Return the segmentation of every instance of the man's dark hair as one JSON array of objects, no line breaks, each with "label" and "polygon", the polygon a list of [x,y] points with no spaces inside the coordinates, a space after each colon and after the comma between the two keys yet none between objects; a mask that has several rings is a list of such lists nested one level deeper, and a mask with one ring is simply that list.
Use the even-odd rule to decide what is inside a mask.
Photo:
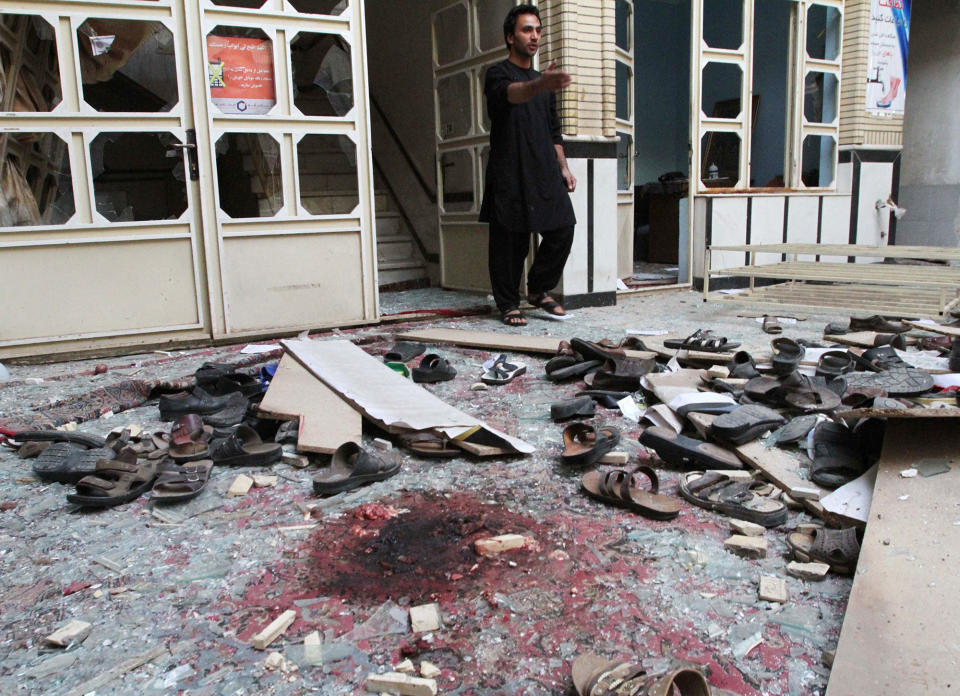
[{"label": "man's dark hair", "polygon": [[511,48],[507,38],[515,33],[517,20],[520,15],[529,14],[535,15],[540,20],[540,15],[538,7],[531,4],[521,4],[513,7],[508,13],[503,24],[504,39],[508,50]]}]

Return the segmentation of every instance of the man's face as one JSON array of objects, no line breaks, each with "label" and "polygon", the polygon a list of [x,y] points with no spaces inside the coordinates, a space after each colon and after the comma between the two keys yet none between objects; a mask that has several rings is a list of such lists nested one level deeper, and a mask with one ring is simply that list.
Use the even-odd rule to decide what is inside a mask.
[{"label": "man's face", "polygon": [[515,30],[512,36],[508,36],[508,41],[514,54],[524,57],[533,57],[537,52],[541,36],[541,22],[534,14],[523,14],[518,16]]}]

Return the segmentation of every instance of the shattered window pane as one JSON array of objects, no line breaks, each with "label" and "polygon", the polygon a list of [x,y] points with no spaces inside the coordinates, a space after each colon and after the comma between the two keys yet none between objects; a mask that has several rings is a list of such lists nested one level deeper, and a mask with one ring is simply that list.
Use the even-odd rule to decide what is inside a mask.
[{"label": "shattered window pane", "polygon": [[298,169],[301,203],[306,210],[315,215],[350,213],[359,203],[359,183],[356,159],[356,144],[345,135],[328,135],[312,134],[304,137],[298,144]]},{"label": "shattered window pane", "polygon": [[348,0],[289,0],[290,4],[298,11],[307,14],[313,14],[337,16],[343,14],[349,6]]},{"label": "shattered window pane", "polygon": [[61,102],[61,91],[58,56],[53,29],[44,19],[34,16],[3,13],[0,18],[3,39],[0,43],[0,112],[48,112]]},{"label": "shattered window pane", "polygon": [[232,218],[272,217],[278,213],[283,205],[282,177],[279,145],[275,139],[263,133],[226,133],[217,140],[215,147],[220,208]]},{"label": "shattered window pane", "polygon": [[350,45],[339,36],[328,34],[300,32],[289,45],[293,74],[294,104],[304,115],[319,116],[344,116],[353,108],[354,102]]},{"label": "shattered window pane", "polygon": [[84,101],[100,112],[168,112],[178,101],[178,91],[173,33],[161,23],[148,21],[92,18],[83,22],[77,30],[77,42]]},{"label": "shattered window pane", "polygon": [[178,219],[187,209],[187,199],[182,149],[174,147],[180,141],[169,132],[104,132],[96,136],[89,146],[97,211],[111,222]]},{"label": "shattered window pane", "polygon": [[75,212],[69,156],[66,143],[54,133],[20,133],[6,133],[0,137],[5,153],[0,174],[0,227],[9,227],[64,224]]},{"label": "shattered window pane", "polygon": [[439,126],[439,134],[442,139],[446,139],[466,135],[470,132],[472,123],[471,112],[472,103],[470,91],[470,73],[458,73],[438,80],[437,87]]},{"label": "shattered window pane", "polygon": [[[436,53],[435,59],[438,65],[444,65],[465,57],[468,49],[468,20],[466,6],[458,4],[442,11],[436,17],[434,23],[434,42]],[[502,18],[500,24],[502,28]]]}]

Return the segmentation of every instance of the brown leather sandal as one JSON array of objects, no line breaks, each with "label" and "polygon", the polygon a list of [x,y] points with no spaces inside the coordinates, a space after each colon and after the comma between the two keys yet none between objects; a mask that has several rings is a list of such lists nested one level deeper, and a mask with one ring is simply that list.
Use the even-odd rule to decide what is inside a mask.
[{"label": "brown leather sandal", "polygon": [[690,668],[677,668],[662,674],[650,675],[641,665],[620,661],[611,661],[594,654],[587,653],[576,658],[572,666],[572,676],[575,688],[579,696],[711,696],[711,688],[705,677],[699,672]]},{"label": "brown leather sandal", "polygon": [[[582,487],[587,494],[598,500],[631,510],[651,519],[666,520],[676,517],[681,509],[680,502],[666,496],[658,494],[659,486],[658,478],[654,470],[647,466],[639,466],[631,470],[619,468],[604,472],[591,471],[584,475],[581,482]],[[640,480],[637,474],[642,474],[650,480],[650,491],[640,489]]]},{"label": "brown leather sandal", "polygon": [[860,551],[861,531],[853,527],[839,530],[821,528],[815,529],[812,535],[796,532],[789,534],[785,540],[795,559],[802,562],[820,562],[828,564],[833,572],[846,575],[852,574],[855,570]]}]

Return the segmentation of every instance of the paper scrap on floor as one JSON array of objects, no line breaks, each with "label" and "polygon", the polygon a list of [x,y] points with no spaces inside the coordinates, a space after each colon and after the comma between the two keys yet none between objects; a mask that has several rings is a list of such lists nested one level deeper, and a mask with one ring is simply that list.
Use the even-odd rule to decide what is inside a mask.
[{"label": "paper scrap on floor", "polygon": [[439,429],[452,438],[475,431],[478,427],[504,442],[506,446],[520,453],[531,453],[536,449],[529,444],[492,428],[481,421],[447,404],[417,384],[395,372],[378,360],[347,340],[286,340],[281,343],[285,349],[321,380],[373,420],[388,428],[420,430]]}]

